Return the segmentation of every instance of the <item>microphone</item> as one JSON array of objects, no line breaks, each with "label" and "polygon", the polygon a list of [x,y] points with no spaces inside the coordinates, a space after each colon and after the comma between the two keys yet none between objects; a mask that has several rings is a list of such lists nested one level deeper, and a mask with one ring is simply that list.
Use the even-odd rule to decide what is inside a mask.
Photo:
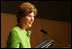
[{"label": "microphone", "polygon": [[45,34],[47,34],[54,39],[60,43],[61,45],[66,46],[66,45],[59,40],[55,38],[55,37],[51,35],[47,32],[45,30],[41,29],[40,31]]},{"label": "microphone", "polygon": [[44,34],[48,34],[49,33],[44,30],[42,28],[40,31],[44,33]]}]

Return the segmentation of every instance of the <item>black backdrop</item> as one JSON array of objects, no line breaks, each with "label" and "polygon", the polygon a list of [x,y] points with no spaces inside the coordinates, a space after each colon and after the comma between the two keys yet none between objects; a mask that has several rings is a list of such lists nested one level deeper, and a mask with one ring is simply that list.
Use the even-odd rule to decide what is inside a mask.
[{"label": "black backdrop", "polygon": [[[39,18],[41,18],[51,20],[61,21],[65,21],[70,22],[71,20],[71,1],[28,1],[34,4],[38,10],[38,13],[36,17]],[[13,14],[16,14],[16,9],[19,4],[23,2],[26,2],[24,1],[1,1],[1,12]]]}]

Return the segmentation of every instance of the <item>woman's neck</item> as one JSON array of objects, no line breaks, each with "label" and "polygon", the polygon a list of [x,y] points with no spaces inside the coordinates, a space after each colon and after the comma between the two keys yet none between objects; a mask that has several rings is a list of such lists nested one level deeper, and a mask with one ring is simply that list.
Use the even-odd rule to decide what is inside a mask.
[{"label": "woman's neck", "polygon": [[23,25],[19,24],[18,25],[24,33],[25,31],[26,33],[26,29]]}]

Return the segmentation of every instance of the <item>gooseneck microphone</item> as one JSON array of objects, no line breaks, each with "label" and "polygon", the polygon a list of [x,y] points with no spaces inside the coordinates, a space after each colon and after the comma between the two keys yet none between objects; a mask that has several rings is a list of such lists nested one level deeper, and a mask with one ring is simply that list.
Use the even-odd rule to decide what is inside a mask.
[{"label": "gooseneck microphone", "polygon": [[61,45],[66,46],[66,45],[59,40],[53,36],[49,34],[49,33],[42,29],[40,31],[45,34],[47,34],[55,40],[59,42]]}]

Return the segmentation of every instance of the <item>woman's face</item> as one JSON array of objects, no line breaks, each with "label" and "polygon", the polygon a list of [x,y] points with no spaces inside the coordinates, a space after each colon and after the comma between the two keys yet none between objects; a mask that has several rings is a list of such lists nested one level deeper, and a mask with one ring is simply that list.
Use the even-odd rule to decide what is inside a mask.
[{"label": "woman's face", "polygon": [[21,22],[23,26],[27,28],[31,27],[33,22],[34,22],[34,12],[33,12],[28,15],[24,17],[22,17]]}]

